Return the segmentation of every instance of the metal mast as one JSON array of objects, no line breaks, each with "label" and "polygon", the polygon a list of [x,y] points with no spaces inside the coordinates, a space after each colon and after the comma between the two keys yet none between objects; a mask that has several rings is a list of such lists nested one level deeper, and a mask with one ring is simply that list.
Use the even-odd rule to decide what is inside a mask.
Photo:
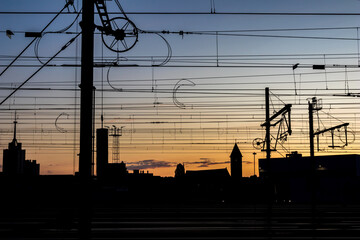
[{"label": "metal mast", "polygon": [[81,26],[82,30],[82,41],[81,64],[81,85],[80,83],[81,94],[80,127],[80,143],[79,166],[79,173],[82,178],[90,178],[92,173],[92,151],[93,115],[93,68],[94,46],[94,32],[95,28],[94,21],[94,0],[82,0],[83,9]]},{"label": "metal mast", "polygon": [[310,152],[310,156],[313,157],[314,157],[314,138],[313,121],[313,114],[314,108],[313,110],[314,99],[311,103],[309,100],[308,104],[309,118],[309,128]]},{"label": "metal mast", "polygon": [[265,89],[266,108],[266,119],[265,123],[266,131],[265,141],[266,147],[266,156],[267,160],[270,160],[271,156],[271,152],[270,137],[270,102],[269,89],[267,86]]}]

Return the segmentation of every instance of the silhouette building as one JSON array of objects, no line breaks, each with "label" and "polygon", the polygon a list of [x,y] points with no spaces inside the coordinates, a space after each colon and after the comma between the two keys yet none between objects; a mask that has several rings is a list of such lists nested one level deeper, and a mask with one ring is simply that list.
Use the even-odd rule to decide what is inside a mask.
[{"label": "silhouette building", "polygon": [[126,165],[122,160],[121,162],[109,163],[108,158],[108,146],[109,148],[108,138],[109,136],[107,128],[101,128],[97,130],[96,149],[97,154],[96,157],[96,169],[98,179],[107,180],[119,180],[127,178],[137,178],[146,176],[147,177],[151,177],[154,175],[150,173],[146,173],[143,171],[135,170],[132,174],[127,171]]},{"label": "silhouette building", "polygon": [[96,157],[96,164],[97,176],[101,178],[105,176],[106,174],[106,170],[108,163],[108,129],[106,128],[99,128],[101,129],[97,129],[96,149],[97,154]]},{"label": "silhouette building", "polygon": [[22,144],[16,140],[16,127],[17,121],[14,121],[14,136],[12,141],[8,145],[8,149],[3,149],[3,174],[7,176],[16,176],[20,175],[33,176],[38,176],[40,171],[40,165],[36,163],[36,160],[30,161],[32,160],[25,160],[25,150],[22,149]]},{"label": "silhouette building", "polygon": [[309,157],[304,157],[296,152],[294,152],[283,158],[259,159],[259,173],[261,178],[266,179],[270,179],[274,185],[274,189],[276,189],[276,197],[278,201],[292,201],[303,202],[310,201],[313,193],[319,201],[325,202],[344,201],[344,199],[360,199],[360,194],[354,190],[359,188],[360,184],[360,155],[350,154],[352,155],[333,155]]},{"label": "silhouette building", "polygon": [[195,181],[208,182],[206,183],[213,182],[221,182],[225,180],[228,181],[230,176],[226,167],[222,169],[218,169],[200,170],[190,170],[186,171],[186,176],[189,180],[190,179],[195,182]]},{"label": "silhouette building", "polygon": [[184,165],[179,163],[176,168],[175,171],[175,178],[183,178],[185,175],[185,169]]},{"label": "silhouette building", "polygon": [[96,152],[97,151],[96,161],[97,177],[101,179],[107,178],[107,179],[115,177],[122,177],[126,175],[127,174],[126,165],[124,162],[116,163],[109,163],[108,160],[108,129],[106,128],[99,128],[101,129],[97,129]]},{"label": "silhouette building", "polygon": [[108,178],[121,177],[119,178],[126,176],[128,173],[126,166],[126,164],[122,161],[119,163],[113,163],[107,164],[106,169],[106,177]]},{"label": "silhouette building", "polygon": [[231,163],[231,177],[235,179],[239,179],[242,178],[242,157],[243,157],[236,143],[235,144],[232,151],[232,152],[230,156]]}]

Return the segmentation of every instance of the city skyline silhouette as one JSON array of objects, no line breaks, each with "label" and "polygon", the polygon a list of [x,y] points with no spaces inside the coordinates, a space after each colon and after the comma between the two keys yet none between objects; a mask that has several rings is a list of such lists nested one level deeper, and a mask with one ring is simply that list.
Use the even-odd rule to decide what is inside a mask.
[{"label": "city skyline silhouette", "polygon": [[0,14],[0,113],[0,159],[0,181],[2,213],[0,219],[0,239],[298,239],[352,239],[359,237],[360,221],[360,162],[358,134],[360,43],[359,29],[360,1],[310,0],[241,1],[231,0],[168,1],[82,0],[34,1],[18,0],[2,2]]}]

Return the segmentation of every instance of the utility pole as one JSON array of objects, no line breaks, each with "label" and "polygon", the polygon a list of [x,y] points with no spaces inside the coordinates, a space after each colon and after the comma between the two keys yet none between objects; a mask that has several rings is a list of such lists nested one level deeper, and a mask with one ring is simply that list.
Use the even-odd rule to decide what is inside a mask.
[{"label": "utility pole", "polygon": [[81,178],[90,179],[92,171],[92,138],[93,130],[92,132],[93,124],[92,125],[93,117],[93,71],[94,42],[94,31],[95,27],[94,22],[94,0],[82,0],[83,9],[81,26],[82,30],[81,75],[81,82],[80,86],[81,92],[80,126],[80,143],[79,166],[79,174]]},{"label": "utility pole", "polygon": [[[283,108],[276,112],[270,117],[270,96],[269,92],[270,92],[268,87],[266,87],[265,90],[266,113],[266,115],[265,122],[261,124],[262,127],[266,126],[266,134],[265,139],[266,140],[261,143],[265,142],[264,146],[265,146],[266,149],[263,148],[262,151],[266,151],[266,159],[270,161],[271,155],[271,151],[276,151],[276,146],[279,139],[284,138],[292,133],[291,126],[290,114],[292,105],[290,104],[286,104]],[[275,148],[271,149],[271,138],[270,127],[274,127],[278,124],[280,124],[279,127],[278,133],[275,144]],[[287,131],[280,134],[280,130],[283,125],[284,121],[286,125],[288,130]],[[277,121],[273,124],[270,122],[274,120],[281,115],[281,119]],[[287,122],[284,116],[288,112],[288,116],[289,122]]]},{"label": "utility pole", "polygon": [[94,32],[95,28],[94,21],[94,0],[82,0],[83,11],[82,14],[82,21],[80,25],[82,29],[81,58],[81,82],[80,87],[81,91],[80,128],[80,143],[79,166],[79,172],[81,183],[79,202],[79,210],[80,214],[79,221],[79,229],[80,239],[90,239],[91,235],[91,213],[92,209],[91,202],[91,185],[92,167],[93,127],[93,68],[94,46]]},{"label": "utility pole", "polygon": [[310,145],[310,155],[313,159],[314,155],[314,138],[313,121],[313,102],[308,101],[309,120],[309,129]]},{"label": "utility pole", "polygon": [[[310,99],[308,102],[309,118],[309,127],[310,147],[310,156],[314,158],[314,138],[315,136],[320,137],[318,136],[326,132],[331,132],[332,141],[331,148],[342,147],[340,146],[336,146],[334,143],[334,131],[337,129],[344,128],[345,130],[345,143],[344,147],[348,145],[347,136],[347,127],[350,123],[345,123],[328,128],[321,130],[318,129],[315,133],[313,127],[313,113],[314,111],[318,111],[322,109],[322,104],[321,99],[317,99],[316,97],[313,97],[310,103]],[[318,145],[318,152],[319,150],[319,137],[318,139],[317,143]]]},{"label": "utility pole", "polygon": [[266,131],[265,141],[266,147],[266,156],[267,160],[270,160],[271,156],[270,136],[270,102],[269,89],[267,86],[265,89],[266,107],[266,119],[265,123]]},{"label": "utility pole", "polygon": [[312,205],[311,203],[312,209],[312,222],[313,226],[315,224],[315,220],[316,214],[315,215],[316,205],[316,190],[317,192],[316,185],[317,178],[316,175],[316,161],[314,155],[314,139],[313,118],[313,113],[314,109],[318,109],[317,105],[317,101],[316,97],[313,97],[312,99],[308,101],[309,121],[309,128],[310,148],[310,156],[311,166],[309,174],[309,179],[311,183],[311,197]]}]

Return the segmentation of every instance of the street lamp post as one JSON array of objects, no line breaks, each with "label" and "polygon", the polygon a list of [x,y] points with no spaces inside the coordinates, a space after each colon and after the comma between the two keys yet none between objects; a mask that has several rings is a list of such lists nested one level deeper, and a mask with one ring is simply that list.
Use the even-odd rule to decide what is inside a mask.
[{"label": "street lamp post", "polygon": [[254,177],[255,175],[255,158],[256,152],[253,152],[254,158]]}]

